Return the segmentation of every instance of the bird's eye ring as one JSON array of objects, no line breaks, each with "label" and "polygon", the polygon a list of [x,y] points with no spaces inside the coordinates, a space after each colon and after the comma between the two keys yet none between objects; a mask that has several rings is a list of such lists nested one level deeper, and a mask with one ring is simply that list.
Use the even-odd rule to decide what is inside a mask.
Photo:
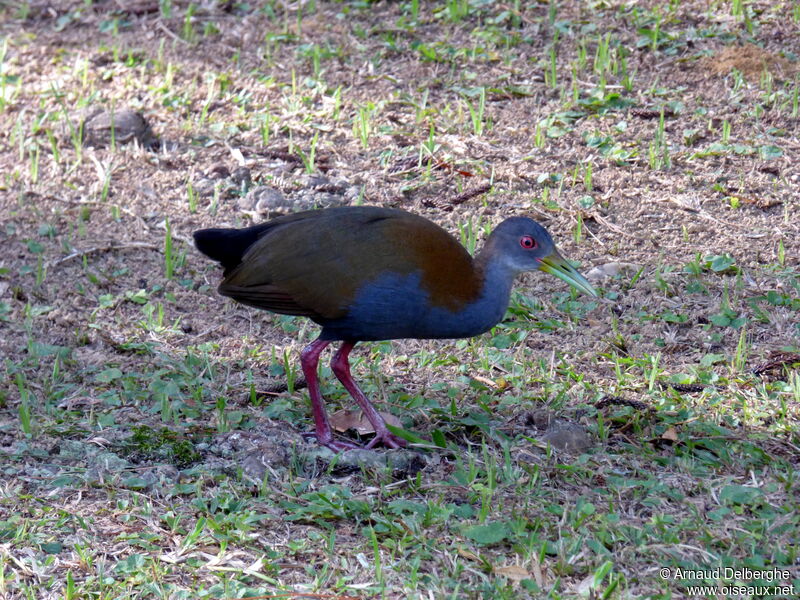
[{"label": "bird's eye ring", "polygon": [[532,237],[527,235],[520,238],[520,245],[525,249],[533,249],[537,247],[537,241]]}]

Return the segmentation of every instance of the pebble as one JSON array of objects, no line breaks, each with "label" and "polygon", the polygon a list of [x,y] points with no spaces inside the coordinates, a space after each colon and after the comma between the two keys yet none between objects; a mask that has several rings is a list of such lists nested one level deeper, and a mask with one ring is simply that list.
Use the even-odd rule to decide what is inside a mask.
[{"label": "pebble", "polygon": [[136,140],[144,147],[151,147],[158,143],[158,139],[154,135],[150,126],[141,113],[128,109],[122,109],[114,111],[107,111],[99,107],[94,107],[85,113],[82,119],[83,141],[84,145],[94,147],[103,147],[111,145],[112,141],[117,144],[125,144]]},{"label": "pebble", "polygon": [[261,215],[284,214],[306,210],[327,208],[347,204],[343,195],[305,189],[288,196],[276,188],[269,186],[259,186],[254,188],[238,201],[239,208],[245,212]]}]

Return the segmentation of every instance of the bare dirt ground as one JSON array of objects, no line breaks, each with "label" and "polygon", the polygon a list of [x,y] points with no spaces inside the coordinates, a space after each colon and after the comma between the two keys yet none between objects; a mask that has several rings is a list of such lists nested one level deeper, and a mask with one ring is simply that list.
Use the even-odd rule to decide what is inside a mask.
[{"label": "bare dirt ground", "polygon": [[[289,210],[360,202],[401,208],[424,215],[468,241],[509,215],[530,214],[548,228],[563,251],[604,291],[599,302],[569,295],[560,281],[535,272],[521,279],[511,313],[499,330],[470,342],[412,340],[359,346],[358,378],[407,428],[428,439],[437,430],[483,465],[482,443],[503,460],[502,443],[466,418],[446,423],[452,405],[460,416],[490,406],[499,437],[537,436],[555,416],[577,428],[577,448],[594,457],[585,479],[559,481],[554,464],[581,465],[587,454],[550,456],[533,445],[514,446],[514,461],[544,465],[549,502],[566,507],[582,496],[603,507],[603,482],[641,470],[686,494],[662,513],[679,516],[687,504],[713,511],[715,490],[694,468],[670,462],[655,476],[656,456],[691,456],[717,425],[723,445],[745,441],[782,465],[741,463],[736,452],[708,466],[708,480],[760,487],[771,504],[785,508],[785,527],[765,532],[757,554],[771,565],[770,545],[797,559],[796,478],[799,462],[797,369],[800,304],[800,127],[797,115],[800,33],[792,2],[749,2],[750,24],[716,3],[571,3],[495,4],[449,18],[446,4],[424,5],[412,27],[407,3],[320,3],[305,5],[171,2],[144,2],[20,2],[5,13],[0,152],[0,349],[6,375],[0,388],[0,458],[5,475],[0,494],[0,592],[58,594],[67,586],[67,573],[100,594],[98,564],[107,564],[129,597],[155,597],[121,564],[131,556],[161,557],[164,597],[226,597],[247,590],[298,590],[411,598],[537,594],[533,589],[580,595],[602,561],[589,554],[525,551],[513,534],[494,544],[446,523],[411,533],[443,542],[423,555],[420,584],[399,564],[376,576],[372,542],[361,529],[370,519],[308,511],[308,520],[286,520],[295,506],[315,506],[304,494],[341,485],[370,500],[406,497],[389,490],[417,481],[409,498],[476,504],[469,486],[442,488],[461,464],[447,453],[399,458],[388,481],[364,475],[364,456],[338,465],[298,435],[310,426],[302,389],[292,386],[298,350],[316,334],[313,324],[246,309],[214,294],[220,271],[191,246],[192,231],[209,226],[243,226]],[[240,496],[255,485],[257,518],[240,540],[172,538],[161,514],[171,511],[194,523],[204,513],[197,497]],[[632,543],[610,548],[628,595],[666,597],[668,585],[653,576],[661,558]],[[123,445],[141,424],[177,431],[194,445],[163,458]],[[715,542],[721,525],[668,542],[701,548],[696,555],[747,557]],[[44,506],[65,518],[90,519],[95,525],[69,533],[47,523]],[[621,498],[621,523],[645,525],[652,513]],[[224,567],[237,571],[235,591],[214,588]],[[499,522],[521,507],[508,499],[489,517]],[[683,396],[668,383],[710,386]],[[156,506],[148,519],[125,512],[145,504]],[[330,383],[333,409],[349,401]],[[333,530],[341,563],[325,552]],[[540,506],[530,509],[539,520],[559,520]],[[307,565],[330,564],[331,574],[311,573]],[[612,39],[607,66],[597,54]],[[268,568],[263,547],[277,553]],[[667,414],[648,423],[648,410]],[[645,450],[617,458],[629,446]],[[304,446],[299,467],[293,446]],[[709,428],[689,430],[696,418]]]}]

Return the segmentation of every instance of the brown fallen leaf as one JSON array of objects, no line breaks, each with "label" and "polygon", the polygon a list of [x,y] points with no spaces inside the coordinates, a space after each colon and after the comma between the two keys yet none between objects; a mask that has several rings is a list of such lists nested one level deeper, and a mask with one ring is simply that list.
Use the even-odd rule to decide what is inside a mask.
[{"label": "brown fallen leaf", "polygon": [[537,584],[542,588],[545,584],[545,579],[542,571],[540,562],[538,560],[534,560],[532,564],[533,577]]},{"label": "brown fallen leaf", "polygon": [[[330,415],[330,423],[334,430],[340,433],[353,429],[360,435],[366,435],[375,433],[375,429],[360,409],[342,409]],[[397,427],[402,427],[400,420],[392,414],[387,412],[378,412],[388,424]]]},{"label": "brown fallen leaf", "polygon": [[498,389],[499,385],[494,380],[478,375],[472,375],[471,378],[493,389]]},{"label": "brown fallen leaf", "polygon": [[518,583],[523,580],[532,578],[532,575],[523,567],[519,565],[509,565],[504,567],[497,567],[493,569],[494,573],[498,575],[501,575],[516,583]]},{"label": "brown fallen leaf", "polygon": [[670,427],[661,434],[661,439],[673,442],[678,442],[678,437],[677,432],[674,427]]},{"label": "brown fallen leaf", "polygon": [[457,552],[459,555],[467,559],[479,562],[481,561],[481,557],[476,554],[462,548],[458,548]]}]

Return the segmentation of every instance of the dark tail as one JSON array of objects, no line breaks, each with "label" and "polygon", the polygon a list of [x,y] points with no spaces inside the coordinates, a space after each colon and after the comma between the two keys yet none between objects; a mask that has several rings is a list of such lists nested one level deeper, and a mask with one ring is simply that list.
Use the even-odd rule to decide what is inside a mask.
[{"label": "dark tail", "polygon": [[222,264],[226,275],[240,264],[243,256],[247,251],[261,236],[266,230],[270,228],[268,223],[242,229],[220,228],[204,229],[194,232],[193,236],[197,249],[210,258]]}]

